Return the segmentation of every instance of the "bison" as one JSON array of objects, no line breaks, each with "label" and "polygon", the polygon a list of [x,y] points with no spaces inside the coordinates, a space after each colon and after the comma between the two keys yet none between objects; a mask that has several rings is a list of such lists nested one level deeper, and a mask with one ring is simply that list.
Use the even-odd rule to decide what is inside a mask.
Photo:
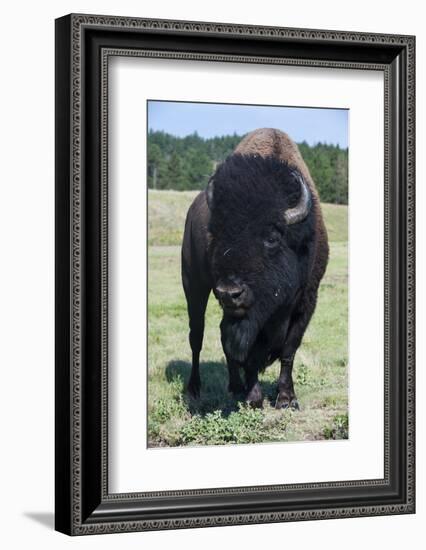
[{"label": "bison", "polygon": [[[200,393],[199,358],[203,340],[205,311],[211,289],[223,309],[223,317],[220,326],[222,344],[229,372],[229,390],[236,396],[243,394],[247,403],[254,407],[261,407],[264,400],[257,375],[279,358],[281,364],[275,408],[299,408],[294,389],[292,370],[295,355],[316,306],[319,285],[328,263],[328,241],[317,190],[297,146],[287,134],[275,129],[258,129],[245,136],[230,156],[217,167],[206,188],[194,200],[187,213],[182,248],[182,279],[189,315],[189,339],[192,352],[192,368],[187,390],[195,399]],[[240,376],[240,370],[244,371],[244,382]]]}]

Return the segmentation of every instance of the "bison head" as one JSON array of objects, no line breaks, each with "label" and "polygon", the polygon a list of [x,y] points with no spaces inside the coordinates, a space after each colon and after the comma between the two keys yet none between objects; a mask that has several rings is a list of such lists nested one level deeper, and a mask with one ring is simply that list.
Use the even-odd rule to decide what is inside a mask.
[{"label": "bison head", "polygon": [[279,311],[280,316],[290,312],[299,291],[306,281],[310,250],[313,240],[314,213],[311,207],[312,197],[308,186],[299,172],[276,158],[233,154],[217,168],[208,185],[206,192],[210,213],[209,231],[210,235],[209,257],[213,282],[213,290],[223,309],[224,314],[221,327],[224,349],[228,356],[239,362],[245,361],[252,346],[263,327]]}]

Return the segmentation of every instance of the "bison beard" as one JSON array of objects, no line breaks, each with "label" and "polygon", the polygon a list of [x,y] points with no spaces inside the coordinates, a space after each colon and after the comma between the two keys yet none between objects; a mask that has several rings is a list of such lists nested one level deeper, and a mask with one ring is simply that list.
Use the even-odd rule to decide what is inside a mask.
[{"label": "bison beard", "polygon": [[[265,327],[268,320],[272,319],[277,310],[281,310],[286,309],[288,314],[291,306],[285,298],[292,294],[291,286],[288,281],[290,273],[287,271],[288,277],[283,276],[279,284],[274,286],[271,280],[267,284],[268,292],[263,291],[262,295],[255,297],[254,304],[247,312],[244,318],[235,318],[225,313],[220,326],[221,329],[222,343],[226,356],[242,364],[246,361],[253,346],[260,333]],[[283,310],[282,316],[288,316]],[[260,368],[265,368],[263,364]]]},{"label": "bison beard", "polygon": [[242,320],[223,317],[221,324],[222,344],[225,352],[228,357],[238,362],[243,363],[247,358],[250,349],[254,343],[255,340],[258,333],[258,327],[256,323],[247,318],[241,319]]},{"label": "bison beard", "polygon": [[211,288],[222,305],[224,312],[221,327],[222,344],[228,363],[231,391],[237,392],[242,386],[239,376],[239,368],[244,370],[246,400],[254,406],[262,406],[262,396],[256,375],[276,359],[281,359],[281,372],[278,382],[277,407],[296,406],[292,377],[293,358],[315,308],[318,286],[326,267],[328,255],[327,239],[315,187],[294,143],[284,133],[269,129],[256,131],[246,137],[236,150],[248,150],[243,154],[235,153],[217,168],[205,192],[201,192],[188,210],[182,249],[182,276],[190,321],[190,341],[193,354],[192,370],[188,388],[193,397],[200,392],[199,360],[204,328],[204,313]]}]

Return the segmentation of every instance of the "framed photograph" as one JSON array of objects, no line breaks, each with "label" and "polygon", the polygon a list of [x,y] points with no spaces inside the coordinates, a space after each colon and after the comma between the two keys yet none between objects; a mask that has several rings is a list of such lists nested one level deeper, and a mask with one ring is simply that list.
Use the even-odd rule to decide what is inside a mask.
[{"label": "framed photograph", "polygon": [[56,530],[73,535],[414,513],[414,333],[415,37],[407,36],[72,14],[56,20]]}]

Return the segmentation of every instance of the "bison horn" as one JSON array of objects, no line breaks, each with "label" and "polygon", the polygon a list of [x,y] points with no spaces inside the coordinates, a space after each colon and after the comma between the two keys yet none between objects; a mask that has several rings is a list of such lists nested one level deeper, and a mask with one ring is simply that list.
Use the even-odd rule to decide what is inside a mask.
[{"label": "bison horn", "polygon": [[310,191],[303,177],[297,172],[293,172],[296,179],[300,184],[301,193],[299,202],[295,207],[285,210],[284,215],[285,220],[288,226],[302,221],[306,218],[309,213],[311,205],[311,196]]}]

